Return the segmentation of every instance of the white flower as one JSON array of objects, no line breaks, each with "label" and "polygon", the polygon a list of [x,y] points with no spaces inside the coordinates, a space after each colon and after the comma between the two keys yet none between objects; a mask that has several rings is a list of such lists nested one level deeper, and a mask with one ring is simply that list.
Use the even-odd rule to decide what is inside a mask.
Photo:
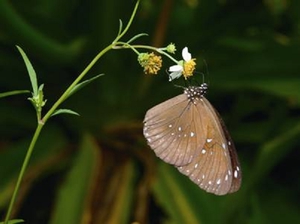
[{"label": "white flower", "polygon": [[[193,75],[192,73],[194,69],[196,64],[192,58],[191,54],[188,52],[188,48],[186,46],[182,51],[182,56],[183,60],[179,61],[177,65],[174,65],[169,68],[169,72],[171,72],[171,74],[169,76],[169,81],[171,81],[183,75],[186,78]],[[191,67],[192,65],[192,69]],[[188,66],[190,67],[187,67]]]}]

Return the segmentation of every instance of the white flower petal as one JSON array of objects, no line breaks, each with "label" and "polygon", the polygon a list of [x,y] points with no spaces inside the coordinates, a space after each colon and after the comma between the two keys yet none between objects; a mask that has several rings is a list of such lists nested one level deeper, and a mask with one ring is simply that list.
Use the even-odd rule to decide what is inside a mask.
[{"label": "white flower petal", "polygon": [[180,65],[174,65],[169,67],[169,72],[182,72],[183,71],[183,67]]},{"label": "white flower petal", "polygon": [[182,56],[185,61],[188,61],[192,59],[192,57],[190,53],[188,52],[188,48],[186,47],[184,48],[183,48],[182,52]]},{"label": "white flower petal", "polygon": [[181,75],[182,77],[182,72],[181,71],[179,72],[172,72],[169,76],[169,81],[171,81],[175,79],[178,79]]}]

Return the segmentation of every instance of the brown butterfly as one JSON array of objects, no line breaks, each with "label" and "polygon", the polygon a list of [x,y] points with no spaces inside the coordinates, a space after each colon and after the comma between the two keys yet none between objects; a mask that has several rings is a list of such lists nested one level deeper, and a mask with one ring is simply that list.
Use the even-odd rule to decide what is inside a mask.
[{"label": "brown butterfly", "polygon": [[184,89],[184,93],[168,100],[148,110],[145,116],[143,133],[149,145],[154,151],[157,156],[166,162],[174,165],[182,173],[189,177],[193,182],[206,191],[218,195],[223,195],[237,191],[240,188],[242,176],[241,170],[234,144],[223,122],[218,113],[204,96],[208,88],[207,84],[204,83],[199,86],[191,86]]}]

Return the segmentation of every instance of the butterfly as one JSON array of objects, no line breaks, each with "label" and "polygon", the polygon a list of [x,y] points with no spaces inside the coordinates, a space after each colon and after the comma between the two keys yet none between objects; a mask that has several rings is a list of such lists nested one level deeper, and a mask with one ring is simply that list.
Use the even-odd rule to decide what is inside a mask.
[{"label": "butterfly", "polygon": [[198,86],[190,86],[184,89],[184,93],[155,106],[147,111],[144,120],[144,125],[143,132],[148,144],[158,157],[164,161],[175,166],[180,172],[187,176],[202,189],[208,192],[218,195],[223,195],[237,191],[240,188],[242,176],[240,165],[234,144],[223,122],[218,113],[205,97],[208,86],[205,82]]}]

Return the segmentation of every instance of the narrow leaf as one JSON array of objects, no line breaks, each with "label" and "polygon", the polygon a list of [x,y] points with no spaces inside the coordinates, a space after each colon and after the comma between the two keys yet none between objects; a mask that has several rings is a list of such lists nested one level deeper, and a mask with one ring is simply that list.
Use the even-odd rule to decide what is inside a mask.
[{"label": "narrow leaf", "polygon": [[12,91],[1,93],[0,94],[0,98],[6,97],[9,96],[21,94],[30,93],[30,91],[26,90],[14,90],[16,91]]},{"label": "narrow leaf", "polygon": [[60,188],[59,193],[57,196],[56,202],[52,218],[51,219],[50,224],[64,224],[83,223],[83,219],[87,224],[86,218],[90,217],[91,214],[89,214],[93,195],[92,190],[96,180],[96,176],[100,169],[100,150],[94,140],[89,136],[85,136],[81,144],[77,155],[74,161],[73,165],[64,182]]},{"label": "narrow leaf", "polygon": [[69,109],[59,109],[55,111],[51,116],[54,116],[60,114],[70,114],[80,116],[78,113]]},{"label": "narrow leaf", "polygon": [[133,37],[128,41],[127,42],[128,44],[132,42],[140,37],[144,36],[148,36],[148,34],[146,33],[142,33],[138,34]]},{"label": "narrow leaf", "polygon": [[[160,161],[158,168],[158,175],[154,184],[153,188],[155,200],[159,203],[162,208],[167,212],[168,218],[169,223],[179,224],[180,223],[193,223],[197,224],[202,223],[218,223],[219,216],[213,216],[214,212],[219,212],[219,204],[213,201],[215,196],[207,193],[198,188],[198,186],[193,183],[185,176],[181,174],[173,167]],[[199,210],[199,205],[201,205],[201,210]]]},{"label": "narrow leaf", "polygon": [[121,19],[119,19],[119,26],[118,37],[121,33],[123,28],[123,24]]},{"label": "narrow leaf", "polygon": [[173,175],[170,173],[170,169],[164,164],[160,164],[160,171],[161,177],[159,178],[159,182],[157,182],[156,189],[156,194],[158,199],[162,201],[159,202],[164,204],[161,205],[167,210],[170,217],[171,222],[178,223],[198,223],[199,220],[197,220],[189,207],[189,205],[184,196],[184,192],[181,191],[176,184],[176,179],[173,179]]},{"label": "narrow leaf", "polygon": [[[9,219],[8,224],[13,224],[22,223],[25,221],[21,219],[13,219],[15,220],[10,220]],[[0,222],[0,224],[4,224],[4,222]]]},{"label": "narrow leaf", "polygon": [[[117,186],[114,190],[114,194],[115,198],[111,204],[110,211],[110,215],[104,220],[97,220],[97,223],[131,223],[130,219],[132,211],[132,204],[134,200],[134,195],[136,184],[135,186],[136,180],[136,173],[134,167],[133,161],[127,161],[123,163],[125,164],[120,165],[120,172],[114,175],[113,179],[114,179]],[[114,189],[113,185],[111,189]]]},{"label": "narrow leaf", "polygon": [[39,95],[38,94],[38,87],[36,74],[34,69],[32,65],[24,51],[18,46],[16,46],[19,51],[21,54],[25,63],[30,79],[34,95],[35,96]]},{"label": "narrow leaf", "polygon": [[85,86],[93,81],[94,81],[101,76],[105,75],[104,74],[100,74],[96,76],[90,79],[89,79],[77,84],[70,92],[68,96],[69,97],[76,92]]}]

